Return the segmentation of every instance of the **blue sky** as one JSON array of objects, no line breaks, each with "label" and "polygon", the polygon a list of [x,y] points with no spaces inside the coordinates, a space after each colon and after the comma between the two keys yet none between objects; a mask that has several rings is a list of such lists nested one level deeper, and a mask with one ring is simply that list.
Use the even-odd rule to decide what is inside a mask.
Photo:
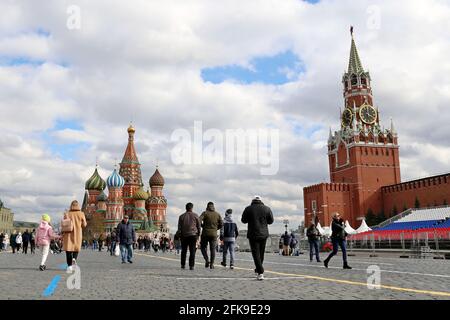
[{"label": "blue sky", "polygon": [[69,143],[65,143],[58,140],[54,135],[57,131],[61,131],[67,129],[82,131],[83,128],[81,124],[74,120],[57,120],[54,126],[50,129],[46,131],[41,135],[48,149],[55,155],[64,160],[77,160],[79,155],[78,152],[81,150],[85,150],[89,148],[90,144],[85,142]]},{"label": "blue sky", "polygon": [[258,83],[280,85],[297,80],[299,75],[305,71],[305,67],[300,59],[290,50],[268,57],[255,57],[249,61],[249,67],[240,66],[235,64],[202,69],[201,74],[203,80],[211,83],[218,84],[227,81],[239,82],[245,84]]}]

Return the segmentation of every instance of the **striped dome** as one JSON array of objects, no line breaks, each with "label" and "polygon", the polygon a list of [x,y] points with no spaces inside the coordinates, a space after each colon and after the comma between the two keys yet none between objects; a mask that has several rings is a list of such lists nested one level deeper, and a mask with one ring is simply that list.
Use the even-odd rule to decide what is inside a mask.
[{"label": "striped dome", "polygon": [[158,169],[157,168],[155,172],[153,175],[149,180],[149,183],[151,187],[154,186],[164,186],[165,181],[164,180],[164,179],[160,173]]},{"label": "striped dome", "polygon": [[96,168],[92,176],[86,181],[85,185],[85,189],[88,190],[97,190],[101,191],[105,189],[106,185],[105,181],[102,179],[98,172],[97,168]]},{"label": "striped dome", "polygon": [[104,192],[102,191],[100,195],[97,196],[97,201],[107,201],[108,198]]},{"label": "striped dome", "polygon": [[136,200],[147,200],[149,197],[149,195],[142,187],[138,190],[137,190],[133,197]]},{"label": "striped dome", "polygon": [[107,178],[107,182],[108,188],[121,188],[124,186],[125,182],[124,178],[117,173],[117,169],[114,169],[113,173]]}]

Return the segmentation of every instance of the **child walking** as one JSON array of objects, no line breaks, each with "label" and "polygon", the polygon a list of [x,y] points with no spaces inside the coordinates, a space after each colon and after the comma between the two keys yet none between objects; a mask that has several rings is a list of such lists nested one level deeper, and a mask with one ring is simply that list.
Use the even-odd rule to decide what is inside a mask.
[{"label": "child walking", "polygon": [[49,253],[51,239],[55,237],[52,226],[50,224],[51,217],[47,214],[42,214],[42,220],[40,224],[36,233],[36,245],[41,248],[42,256],[41,263],[39,267],[39,270],[43,271],[47,268],[45,264]]}]

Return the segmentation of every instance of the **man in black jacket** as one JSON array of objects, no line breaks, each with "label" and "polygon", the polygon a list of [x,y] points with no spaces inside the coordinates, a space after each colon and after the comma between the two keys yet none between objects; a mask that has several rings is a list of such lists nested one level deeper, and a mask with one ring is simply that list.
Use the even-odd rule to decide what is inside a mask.
[{"label": "man in black jacket", "polygon": [[328,268],[328,264],[330,260],[333,256],[337,254],[338,250],[338,246],[340,246],[342,251],[344,265],[343,266],[344,269],[353,269],[347,264],[346,243],[346,238],[347,234],[345,230],[345,224],[343,219],[341,218],[339,213],[334,213],[331,228],[332,226],[332,233],[331,237],[333,246],[333,250],[324,262],[325,267]]},{"label": "man in black jacket", "polygon": [[22,236],[22,240],[23,246],[22,253],[27,254],[28,247],[30,239],[30,234],[27,228],[26,230]]},{"label": "man in black jacket", "polygon": [[[319,241],[320,233],[313,221],[310,226],[307,230],[307,235],[310,248],[310,262],[314,261],[313,260],[313,254],[315,253],[316,258],[317,262],[322,262],[320,261],[319,252]],[[313,251],[314,248],[314,253]]]},{"label": "man in black jacket", "polygon": [[118,224],[117,229],[117,243],[119,244],[121,253],[122,263],[126,263],[126,259],[130,263],[132,263],[133,245],[136,241],[136,236],[134,226],[129,222],[129,218],[126,214],[122,221]]},{"label": "man in black jacket", "polygon": [[269,236],[268,227],[274,221],[271,209],[262,202],[260,196],[255,196],[250,206],[246,207],[242,215],[241,222],[248,225],[247,237],[249,240],[250,245],[254,262],[256,267],[255,271],[258,275],[257,280],[264,280],[264,270],[263,265],[266,241]]}]

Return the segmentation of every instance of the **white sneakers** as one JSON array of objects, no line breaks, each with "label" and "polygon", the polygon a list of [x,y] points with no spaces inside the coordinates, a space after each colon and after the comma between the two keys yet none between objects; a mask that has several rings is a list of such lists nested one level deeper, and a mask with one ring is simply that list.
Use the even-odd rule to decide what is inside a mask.
[{"label": "white sneakers", "polygon": [[258,274],[257,279],[258,280],[264,280],[264,275],[262,274]]},{"label": "white sneakers", "polygon": [[73,271],[73,270],[72,266],[68,266],[66,270],[66,273],[72,273]]}]

